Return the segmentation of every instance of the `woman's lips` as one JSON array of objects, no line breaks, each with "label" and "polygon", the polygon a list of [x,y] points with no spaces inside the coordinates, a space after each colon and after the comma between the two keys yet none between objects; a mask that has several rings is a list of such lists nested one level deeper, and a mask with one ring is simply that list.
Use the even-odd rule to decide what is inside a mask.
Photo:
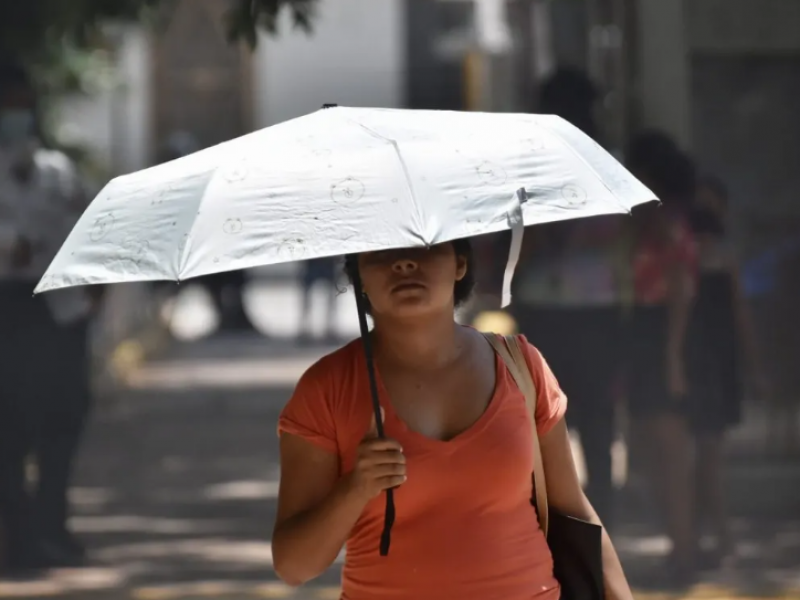
[{"label": "woman's lips", "polygon": [[414,281],[410,281],[406,282],[402,282],[394,286],[392,289],[393,292],[407,291],[424,289],[425,285],[420,282]]}]

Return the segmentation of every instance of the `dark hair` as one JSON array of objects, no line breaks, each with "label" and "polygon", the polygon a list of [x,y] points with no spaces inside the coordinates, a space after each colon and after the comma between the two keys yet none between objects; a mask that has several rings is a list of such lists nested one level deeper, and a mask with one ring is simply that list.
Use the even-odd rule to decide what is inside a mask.
[{"label": "dark hair", "polygon": [[678,145],[668,134],[659,130],[652,129],[640,132],[631,138],[625,150],[625,159],[628,167],[633,171],[647,171],[654,165],[680,152]]},{"label": "dark hair", "polygon": [[[466,238],[451,241],[456,256],[460,256],[465,259],[467,266],[466,275],[460,280],[455,282],[454,287],[454,303],[455,307],[459,307],[469,300],[476,286],[475,261],[471,241]],[[344,270],[349,282],[353,285],[358,271],[358,254],[350,254],[345,256],[344,263]],[[365,297],[367,313],[371,314],[371,306]]]},{"label": "dark hair", "polygon": [[580,129],[594,139],[597,133],[593,112],[593,107],[598,97],[598,91],[594,84],[584,71],[573,67],[561,66],[541,85],[538,110],[542,113],[555,115],[564,119]]},{"label": "dark hair", "polygon": [[630,141],[626,153],[627,165],[634,175],[646,178],[654,193],[663,201],[679,208],[688,209],[693,200],[697,182],[697,176],[695,164],[691,157],[680,149],[670,136],[660,131],[650,130],[638,134]]}]

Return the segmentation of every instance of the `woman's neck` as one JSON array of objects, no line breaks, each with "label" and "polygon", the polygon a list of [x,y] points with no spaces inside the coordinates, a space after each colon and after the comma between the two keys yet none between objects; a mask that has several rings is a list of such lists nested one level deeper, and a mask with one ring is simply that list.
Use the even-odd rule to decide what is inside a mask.
[{"label": "woman's neck", "polygon": [[412,324],[406,321],[389,321],[377,318],[373,335],[375,340],[376,354],[383,362],[402,368],[434,371],[450,365],[460,354],[463,348],[465,336],[462,328],[450,315],[449,318],[433,318]]}]

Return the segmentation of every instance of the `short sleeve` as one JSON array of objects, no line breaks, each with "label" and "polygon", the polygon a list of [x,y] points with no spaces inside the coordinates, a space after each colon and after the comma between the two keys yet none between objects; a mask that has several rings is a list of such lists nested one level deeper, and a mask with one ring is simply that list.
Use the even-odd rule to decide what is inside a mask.
[{"label": "short sleeve", "polygon": [[529,343],[525,337],[521,335],[521,340],[525,355],[537,392],[537,398],[535,416],[539,437],[546,435],[564,416],[567,408],[567,398],[560,386],[554,374],[539,350]]},{"label": "short sleeve", "polygon": [[289,401],[281,413],[278,424],[278,435],[288,433],[302,438],[330,453],[338,453],[339,449],[336,434],[336,428],[332,407],[333,403],[331,386],[327,385],[324,369],[318,364],[306,371],[299,381]]}]

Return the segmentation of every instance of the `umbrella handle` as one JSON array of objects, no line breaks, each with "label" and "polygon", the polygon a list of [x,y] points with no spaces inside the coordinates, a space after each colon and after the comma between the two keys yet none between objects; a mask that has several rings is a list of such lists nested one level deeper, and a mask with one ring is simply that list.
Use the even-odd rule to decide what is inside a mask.
[{"label": "umbrella handle", "polygon": [[[354,268],[353,282],[361,336],[365,354],[373,410],[375,417],[376,430],[379,438],[385,438],[385,433],[379,397],[374,360],[374,356],[368,324],[365,298],[362,288],[361,278],[357,268]],[[394,494],[392,489],[386,489],[386,503],[383,529],[380,542],[380,556],[388,556],[391,539],[391,531],[395,518]]]}]

